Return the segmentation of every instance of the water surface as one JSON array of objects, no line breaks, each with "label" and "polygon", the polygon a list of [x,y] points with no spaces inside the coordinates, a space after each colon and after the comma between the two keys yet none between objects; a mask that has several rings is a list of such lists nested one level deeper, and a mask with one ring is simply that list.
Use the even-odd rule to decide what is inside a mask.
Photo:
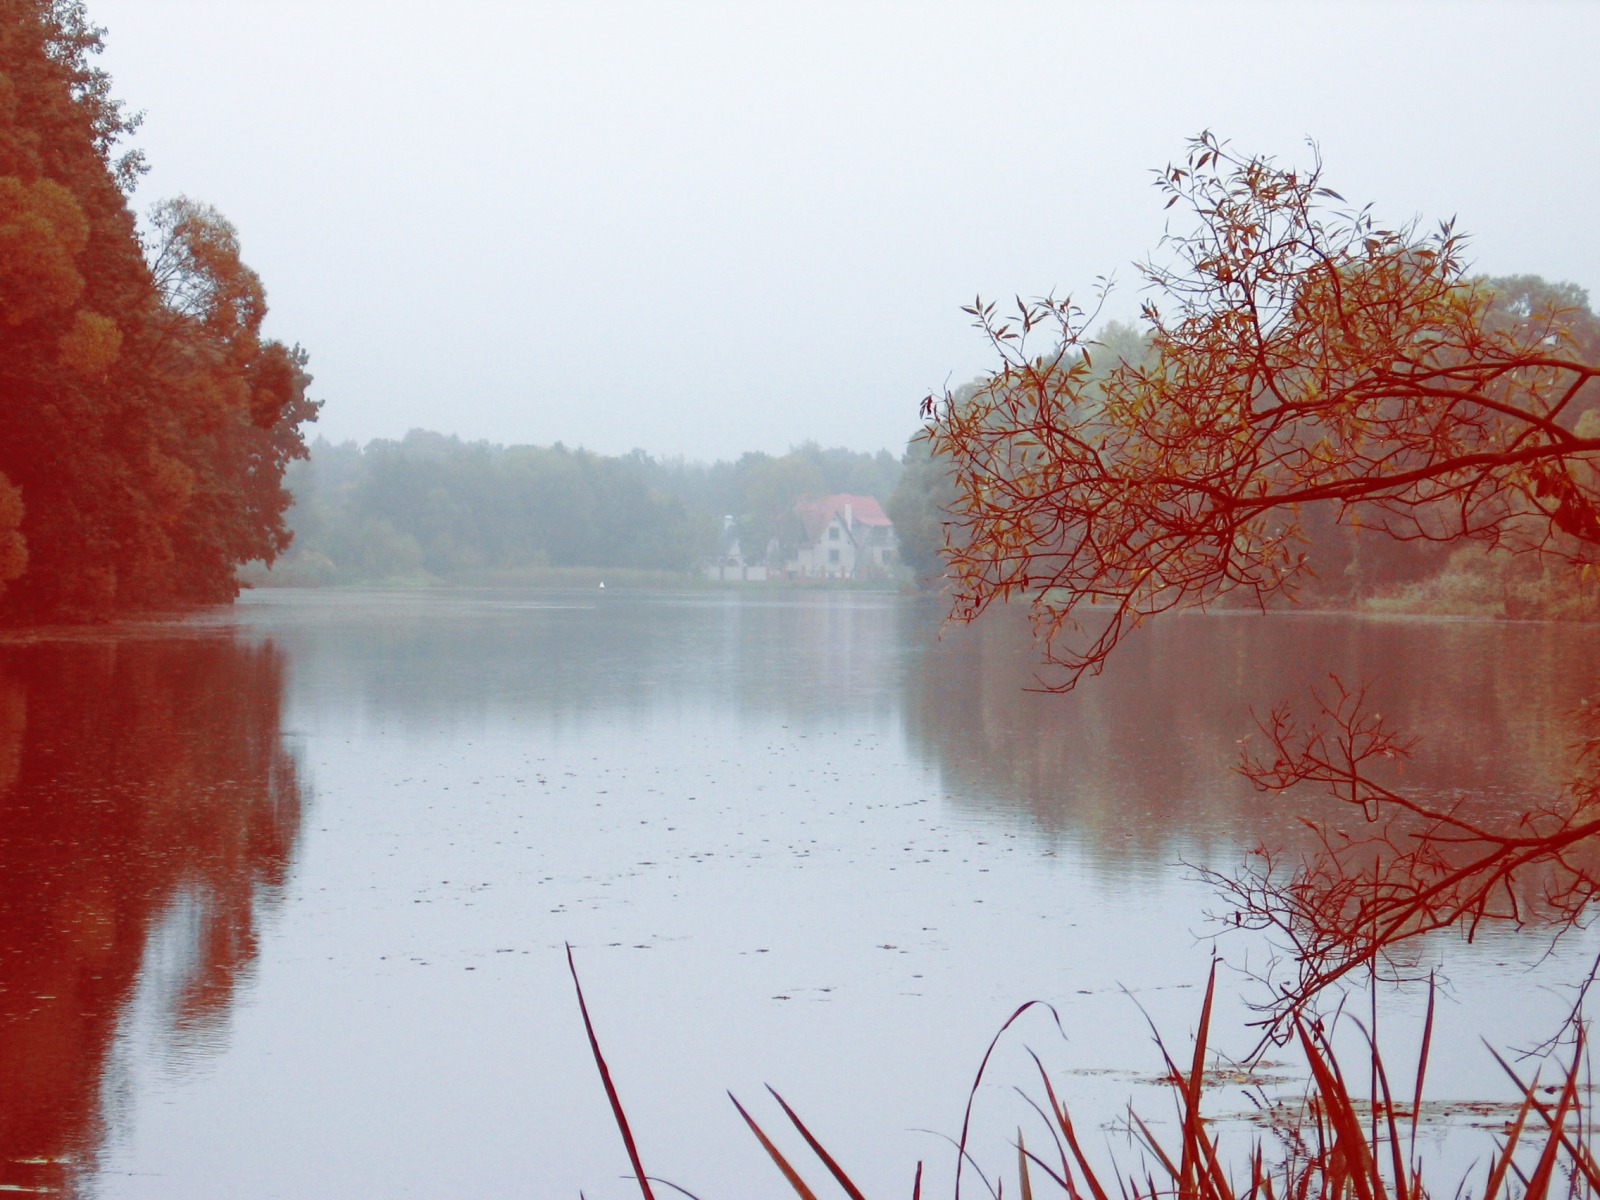
[{"label": "water surface", "polygon": [[[34,631],[0,641],[0,1030],[0,1184],[104,1197],[627,1196],[626,1162],[597,1082],[565,967],[569,942],[650,1170],[708,1197],[777,1194],[782,1184],[727,1102],[725,1088],[777,1119],[761,1085],[774,1083],[878,1194],[907,1194],[915,1160],[947,1179],[952,1135],[984,1045],[1021,1000],[1056,1003],[1068,1037],[1035,1012],[997,1058],[983,1133],[999,1148],[1032,1045],[1106,1121],[1157,1065],[1140,1008],[1180,1041],[1192,1027],[1212,947],[1214,898],[1182,863],[1231,869],[1257,844],[1296,845],[1296,814],[1257,796],[1229,769],[1257,711],[1339,674],[1370,682],[1374,705],[1423,738],[1406,786],[1508,806],[1556,790],[1570,768],[1571,707],[1590,687],[1600,632],[1564,626],[1312,616],[1171,618],[1138,635],[1103,676],[1066,698],[1036,694],[1025,624],[1013,614],[945,634],[929,601],[860,593],[253,593],[230,611],[96,631]],[[1559,1012],[1581,944],[1525,975],[1543,942],[1496,935],[1469,949],[1441,941],[1454,986],[1443,1013],[1449,1050],[1432,1074],[1442,1095],[1491,1090],[1473,1037],[1526,1038]],[[1386,999],[1398,1025],[1418,1007],[1415,995]],[[1223,942],[1236,965],[1256,950]]]}]

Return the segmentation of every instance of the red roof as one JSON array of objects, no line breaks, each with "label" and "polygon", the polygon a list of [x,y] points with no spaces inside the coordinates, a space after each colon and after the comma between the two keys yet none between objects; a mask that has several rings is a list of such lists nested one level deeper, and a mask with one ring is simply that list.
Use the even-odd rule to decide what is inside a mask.
[{"label": "red roof", "polygon": [[[847,494],[836,494],[824,497],[801,501],[795,506],[805,528],[808,543],[813,544],[819,542],[835,515],[839,516],[841,524],[863,526],[891,527],[892,523],[875,497]],[[850,521],[846,523],[845,512],[848,505]]]}]

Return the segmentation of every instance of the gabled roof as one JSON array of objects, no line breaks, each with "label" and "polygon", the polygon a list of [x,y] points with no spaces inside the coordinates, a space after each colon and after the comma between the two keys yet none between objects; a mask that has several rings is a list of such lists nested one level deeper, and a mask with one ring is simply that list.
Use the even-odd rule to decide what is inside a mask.
[{"label": "gabled roof", "polygon": [[[841,525],[892,528],[892,523],[875,497],[847,494],[836,494],[798,502],[795,508],[804,526],[807,544],[815,544],[822,540],[828,526],[837,514]],[[847,523],[844,516],[848,506],[851,521]]]}]

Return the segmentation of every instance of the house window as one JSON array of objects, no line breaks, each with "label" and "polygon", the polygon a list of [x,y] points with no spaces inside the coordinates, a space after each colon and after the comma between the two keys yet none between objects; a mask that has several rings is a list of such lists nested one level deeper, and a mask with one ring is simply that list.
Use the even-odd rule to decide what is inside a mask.
[{"label": "house window", "polygon": [[828,537],[829,541],[837,541],[840,537],[840,528],[836,525],[829,526]]},{"label": "house window", "polygon": [[829,562],[832,564],[836,564],[840,562],[840,550],[835,548],[829,550]]}]

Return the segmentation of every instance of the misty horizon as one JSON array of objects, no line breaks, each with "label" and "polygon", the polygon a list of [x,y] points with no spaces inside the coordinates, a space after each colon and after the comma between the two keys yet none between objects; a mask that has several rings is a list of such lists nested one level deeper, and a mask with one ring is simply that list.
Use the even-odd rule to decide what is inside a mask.
[{"label": "misty horizon", "polygon": [[1089,293],[1102,274],[1120,281],[1104,316],[1132,320],[1143,297],[1131,263],[1158,251],[1164,217],[1152,175],[1208,127],[1246,153],[1307,165],[1316,140],[1330,187],[1392,222],[1451,219],[1472,235],[1472,270],[1600,286],[1600,251],[1585,237],[1598,167],[1571,148],[1600,122],[1594,89],[1552,82],[1585,79],[1600,17],[1594,5],[1022,5],[487,5],[462,22],[434,4],[203,4],[187,0],[104,0],[91,5],[116,95],[147,118],[132,140],[152,166],[132,199],[137,211],[178,193],[214,204],[238,229],[244,258],[267,281],[268,334],[307,347],[325,436],[363,442],[421,428],[506,444],[564,444],[709,462],[806,441],[902,450],[923,396],[964,383],[989,366],[987,347],[960,308],[973,300]]}]

